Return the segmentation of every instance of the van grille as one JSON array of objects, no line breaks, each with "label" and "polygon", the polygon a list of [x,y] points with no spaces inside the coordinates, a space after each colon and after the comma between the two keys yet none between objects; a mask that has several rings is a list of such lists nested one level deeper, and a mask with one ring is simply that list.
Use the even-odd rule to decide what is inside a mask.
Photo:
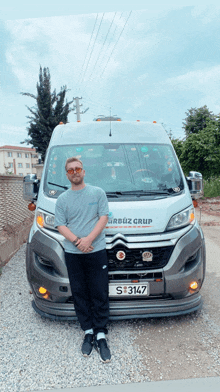
[{"label": "van grille", "polygon": [[[146,269],[157,269],[165,267],[169,260],[173,251],[174,246],[157,247],[149,249],[150,248],[129,249],[122,245],[118,245],[111,249],[107,249],[107,252],[109,264],[109,271],[122,270],[124,271],[132,269],[136,271]],[[153,261],[142,261],[142,253],[146,251],[150,251],[153,255]],[[116,253],[119,251],[124,251],[126,255],[125,260],[118,260],[116,257]]]}]

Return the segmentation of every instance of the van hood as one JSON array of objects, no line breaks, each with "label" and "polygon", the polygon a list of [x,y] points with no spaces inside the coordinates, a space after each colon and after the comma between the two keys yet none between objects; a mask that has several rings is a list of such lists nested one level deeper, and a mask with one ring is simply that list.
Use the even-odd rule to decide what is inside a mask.
[{"label": "van hood", "polygon": [[164,232],[171,217],[177,213],[192,205],[192,201],[191,196],[184,192],[183,194],[173,197],[172,196],[162,199],[139,201],[130,201],[126,202],[124,199],[122,203],[118,202],[109,202],[109,219],[106,228],[106,234],[114,234],[120,230],[121,233],[129,234],[135,230],[136,233],[159,233]]},{"label": "van hood", "polygon": [[[176,196],[171,196],[164,198],[151,200],[133,201],[126,201],[123,197],[123,201],[109,202],[109,219],[105,229],[106,234],[114,234],[119,231],[125,234],[134,233],[160,233],[164,232],[171,217],[177,213],[192,205],[192,200],[189,192],[184,192],[180,195]],[[41,195],[36,206],[44,206],[43,210],[55,214],[55,209],[56,199],[49,198]]]}]

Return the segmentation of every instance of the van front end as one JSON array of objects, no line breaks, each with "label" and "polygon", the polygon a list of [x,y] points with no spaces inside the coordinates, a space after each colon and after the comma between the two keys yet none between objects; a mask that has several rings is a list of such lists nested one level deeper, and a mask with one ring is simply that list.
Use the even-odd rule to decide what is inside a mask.
[{"label": "van front end", "polygon": [[202,195],[202,176],[193,170],[186,179],[179,163],[171,142],[163,127],[156,123],[112,121],[95,121],[91,123],[60,124],[54,130],[49,144],[40,185],[35,178],[27,178],[24,182],[24,199],[36,202],[36,216],[28,239],[26,261],[27,275],[33,294],[33,307],[42,316],[58,320],[75,320],[76,316],[65,261],[63,237],[54,226],[55,207],[57,198],[70,187],[65,170],[65,161],[72,156],[78,157],[82,161],[85,172],[85,183],[102,188],[106,193],[109,204],[109,220],[105,230],[109,267],[109,282],[110,316],[111,320],[182,315],[200,309],[202,302],[200,291],[204,280],[206,258],[203,232],[196,219],[192,200]]},{"label": "van front end", "polygon": [[[109,282],[110,320],[183,315],[200,309],[202,301],[199,291],[203,283],[205,272],[205,246],[203,234],[197,222],[193,227],[186,227],[180,230],[168,233],[149,235],[106,235],[107,250],[109,262]],[[32,304],[34,308],[41,316],[57,320],[76,320],[76,316],[65,262],[64,250],[62,246],[61,234],[44,229],[42,230],[37,229],[27,245],[27,276],[32,289],[34,299]],[[145,262],[142,255],[148,253],[154,254],[152,260],[148,257]]]}]

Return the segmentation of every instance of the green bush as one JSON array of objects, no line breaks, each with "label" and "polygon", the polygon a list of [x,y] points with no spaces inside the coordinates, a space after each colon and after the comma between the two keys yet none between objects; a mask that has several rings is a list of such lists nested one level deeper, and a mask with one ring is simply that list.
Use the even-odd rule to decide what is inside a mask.
[{"label": "green bush", "polygon": [[211,177],[206,180],[205,179],[203,180],[204,190],[204,197],[213,197],[220,196],[220,177],[216,177],[214,176],[212,177]]}]

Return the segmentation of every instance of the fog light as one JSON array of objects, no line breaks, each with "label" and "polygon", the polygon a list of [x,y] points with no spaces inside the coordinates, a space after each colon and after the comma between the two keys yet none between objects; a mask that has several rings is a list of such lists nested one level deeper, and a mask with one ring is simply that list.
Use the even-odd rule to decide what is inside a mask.
[{"label": "fog light", "polygon": [[40,287],[38,290],[40,294],[46,294],[47,292],[47,291],[44,287]]},{"label": "fog light", "polygon": [[198,289],[198,282],[194,281],[190,283],[189,288],[189,289],[194,291]]},{"label": "fog light", "polygon": [[50,295],[50,294],[47,289],[43,287],[39,287],[38,292],[39,290],[39,292],[42,296],[44,299],[48,299]]}]

